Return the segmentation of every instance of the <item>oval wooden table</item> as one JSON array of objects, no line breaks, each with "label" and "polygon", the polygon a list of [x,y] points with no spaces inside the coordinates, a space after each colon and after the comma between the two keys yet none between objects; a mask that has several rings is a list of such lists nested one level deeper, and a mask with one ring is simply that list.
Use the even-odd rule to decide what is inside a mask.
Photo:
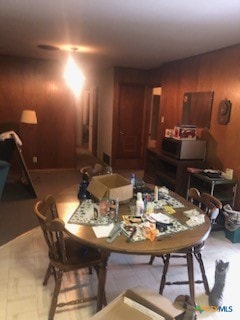
[{"label": "oval wooden table", "polygon": [[[59,216],[64,220],[67,233],[78,241],[86,245],[97,248],[101,251],[102,257],[102,265],[100,265],[97,310],[101,310],[103,303],[103,296],[106,278],[106,270],[108,258],[111,252],[124,253],[122,254],[145,255],[160,255],[175,252],[185,248],[196,246],[206,240],[211,230],[211,223],[206,215],[205,220],[203,224],[181,232],[173,234],[169,237],[162,238],[161,241],[152,241],[148,240],[136,242],[126,242],[127,238],[121,233],[114,241],[110,243],[106,241],[106,238],[97,238],[91,226],[68,223],[70,218],[79,204],[79,202],[67,202],[65,203],[58,203]],[[188,219],[183,215],[183,211],[195,208],[195,206],[183,198],[172,192],[170,193],[175,199],[180,201],[185,207],[175,209],[176,213],[172,216],[184,224]],[[121,216],[130,214],[129,204],[119,205],[119,220],[121,220]],[[194,287],[193,290],[193,296],[194,294]],[[193,273],[192,275],[193,279],[194,279]]]}]

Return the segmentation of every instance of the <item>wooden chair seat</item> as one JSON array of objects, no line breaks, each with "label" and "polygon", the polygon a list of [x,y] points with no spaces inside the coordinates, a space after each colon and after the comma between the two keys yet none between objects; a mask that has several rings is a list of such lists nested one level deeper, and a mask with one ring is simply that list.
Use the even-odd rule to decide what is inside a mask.
[{"label": "wooden chair seat", "polygon": [[61,256],[61,249],[58,249],[58,256],[57,258],[53,258],[49,257],[50,260],[52,265],[57,268],[61,268],[65,271],[73,270],[77,270],[84,267],[84,263],[86,268],[90,267],[89,266],[89,263],[93,263],[95,260],[97,264],[101,258],[101,256],[98,250],[93,248],[82,245],[77,242],[73,239],[69,237],[66,238],[64,238],[64,245],[66,249],[66,261],[64,262]]}]

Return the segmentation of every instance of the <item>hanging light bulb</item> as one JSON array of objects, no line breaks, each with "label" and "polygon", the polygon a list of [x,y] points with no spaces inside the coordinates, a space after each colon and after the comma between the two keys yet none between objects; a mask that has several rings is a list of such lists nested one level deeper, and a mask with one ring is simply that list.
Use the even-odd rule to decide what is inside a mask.
[{"label": "hanging light bulb", "polygon": [[83,74],[77,65],[74,59],[70,55],[68,58],[64,74],[63,76],[68,86],[73,92],[76,97],[77,97],[80,95],[81,91],[85,78]]}]

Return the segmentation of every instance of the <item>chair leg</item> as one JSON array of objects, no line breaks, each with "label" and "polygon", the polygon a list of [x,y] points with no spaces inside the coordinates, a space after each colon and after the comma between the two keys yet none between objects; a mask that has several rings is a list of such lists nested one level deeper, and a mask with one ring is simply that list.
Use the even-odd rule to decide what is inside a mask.
[{"label": "chair leg", "polygon": [[53,320],[57,305],[58,297],[60,291],[62,280],[63,275],[63,271],[62,270],[58,270],[56,273],[56,279],[55,286],[54,290],[51,304],[49,313],[49,317],[48,320]]},{"label": "chair leg", "polygon": [[194,254],[199,264],[202,276],[203,284],[204,284],[205,292],[208,296],[210,292],[209,287],[208,281],[206,276],[204,264],[202,258],[202,256],[200,252],[195,252]]},{"label": "chair leg", "polygon": [[101,251],[101,262],[98,267],[98,285],[97,304],[97,312],[101,310],[103,306],[107,304],[105,292],[106,275],[107,271],[108,257],[109,259],[110,253],[107,251]]},{"label": "chair leg", "polygon": [[89,270],[89,274],[90,274],[94,273],[92,271],[92,267],[91,266],[87,269]]},{"label": "chair leg", "polygon": [[152,265],[155,258],[154,254],[153,256],[152,254],[149,261],[149,265]]},{"label": "chair leg", "polygon": [[194,274],[193,263],[193,259],[192,252],[190,252],[186,254],[187,262],[188,273],[189,285],[190,295],[193,300],[194,302],[195,300],[195,292],[194,283],[195,285],[194,278]]},{"label": "chair leg", "polygon": [[170,255],[171,254],[165,254],[167,255],[162,255],[163,263],[164,261],[164,266],[162,274],[161,282],[160,284],[159,293],[162,294],[163,292],[166,281],[166,277],[169,265]]},{"label": "chair leg", "polygon": [[[104,289],[102,301],[104,307],[105,306],[107,305],[107,301],[105,291]],[[98,266],[93,267],[95,268],[97,274],[98,280],[99,282],[99,273],[100,267]]]},{"label": "chair leg", "polygon": [[52,265],[49,263],[46,273],[44,278],[43,285],[46,286],[51,275],[53,271],[52,269]]}]

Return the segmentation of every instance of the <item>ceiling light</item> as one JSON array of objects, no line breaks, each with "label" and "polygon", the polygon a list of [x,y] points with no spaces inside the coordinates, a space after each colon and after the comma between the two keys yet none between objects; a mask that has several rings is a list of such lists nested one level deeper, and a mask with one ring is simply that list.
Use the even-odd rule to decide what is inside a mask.
[{"label": "ceiling light", "polygon": [[65,45],[59,45],[60,50],[66,51],[69,52],[73,52],[71,51],[82,53],[91,53],[96,52],[96,49],[92,47],[88,46],[68,44],[63,44]]},{"label": "ceiling light", "polygon": [[85,80],[85,78],[82,72],[77,65],[75,61],[72,57],[71,54],[68,58],[64,74],[63,76],[68,86],[73,92],[76,97],[77,97],[80,95],[84,80]]},{"label": "ceiling light", "polygon": [[[73,92],[76,97],[80,95],[83,84],[85,78],[81,70],[80,70],[72,56],[70,55],[68,58],[64,74],[63,76],[68,86]],[[44,50],[51,51],[56,51],[58,50],[70,52],[91,52],[92,48],[84,46],[69,45],[65,45],[57,46],[45,44],[39,44],[37,47]]]}]

